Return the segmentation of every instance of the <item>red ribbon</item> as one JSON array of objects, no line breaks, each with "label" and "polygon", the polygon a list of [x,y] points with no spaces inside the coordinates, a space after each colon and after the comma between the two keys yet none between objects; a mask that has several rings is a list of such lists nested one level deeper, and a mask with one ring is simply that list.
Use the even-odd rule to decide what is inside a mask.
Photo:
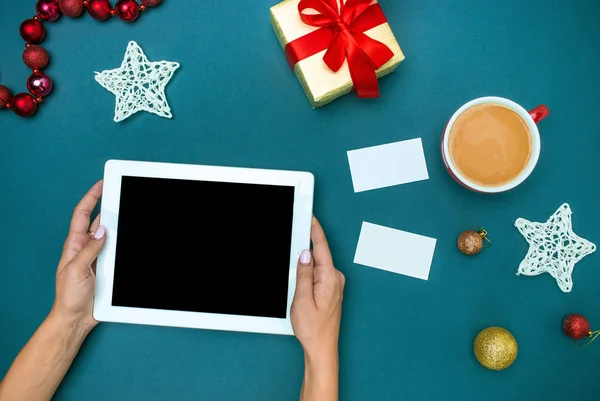
[{"label": "red ribbon", "polygon": [[[379,91],[376,70],[380,68],[395,55],[386,45],[367,36],[364,32],[387,22],[386,18],[379,4],[371,4],[373,0],[347,0],[345,4],[342,0],[339,6],[337,0],[300,0],[298,7],[300,18],[305,24],[320,28],[287,44],[285,48],[286,57],[292,69],[300,61],[326,49],[323,59],[326,64],[332,71],[337,72],[342,66],[346,57],[353,82],[359,98],[374,98],[379,97]],[[314,9],[319,14],[304,14],[307,9]]]}]

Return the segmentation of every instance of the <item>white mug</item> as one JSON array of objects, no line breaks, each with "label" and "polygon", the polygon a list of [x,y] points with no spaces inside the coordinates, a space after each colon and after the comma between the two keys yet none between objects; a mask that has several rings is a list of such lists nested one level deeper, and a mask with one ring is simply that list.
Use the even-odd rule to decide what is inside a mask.
[{"label": "white mug", "polygon": [[[510,100],[499,97],[482,97],[468,102],[455,112],[449,121],[443,134],[441,143],[443,160],[449,174],[460,184],[466,188],[476,192],[487,193],[497,193],[507,191],[519,185],[532,173],[539,159],[541,145],[540,136],[537,124],[549,115],[549,110],[545,105],[541,105],[528,112],[520,105]],[[454,124],[459,116],[472,107],[482,104],[491,104],[501,105],[508,108],[516,113],[526,122],[531,138],[531,156],[527,164],[521,173],[511,181],[502,185],[489,187],[476,184],[465,177],[461,174],[453,163],[449,153],[449,136]]]}]

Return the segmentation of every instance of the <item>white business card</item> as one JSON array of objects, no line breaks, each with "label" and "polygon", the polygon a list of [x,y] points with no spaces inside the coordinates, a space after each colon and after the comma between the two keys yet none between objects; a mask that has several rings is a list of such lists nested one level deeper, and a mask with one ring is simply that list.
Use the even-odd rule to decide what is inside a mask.
[{"label": "white business card", "polygon": [[354,263],[424,280],[428,280],[429,275],[437,240],[432,238],[366,222],[363,222],[354,259]]},{"label": "white business card", "polygon": [[355,192],[360,192],[397,185],[429,179],[421,138],[414,139],[355,150],[348,151],[348,157],[354,189]]}]

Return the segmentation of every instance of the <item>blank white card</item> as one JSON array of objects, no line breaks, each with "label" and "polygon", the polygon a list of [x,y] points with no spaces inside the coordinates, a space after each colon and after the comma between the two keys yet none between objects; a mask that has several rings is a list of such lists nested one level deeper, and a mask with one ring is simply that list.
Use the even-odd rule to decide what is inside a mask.
[{"label": "blank white card", "polygon": [[354,189],[355,193],[417,181],[429,179],[421,138],[348,151],[348,157]]},{"label": "blank white card", "polygon": [[363,222],[355,256],[354,263],[388,271],[424,280],[428,279],[436,244],[436,239],[406,232],[366,222]]}]

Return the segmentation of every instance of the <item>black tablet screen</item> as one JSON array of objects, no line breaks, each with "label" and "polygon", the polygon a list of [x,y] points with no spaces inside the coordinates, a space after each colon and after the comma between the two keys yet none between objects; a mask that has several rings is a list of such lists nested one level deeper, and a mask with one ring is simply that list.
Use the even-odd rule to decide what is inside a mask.
[{"label": "black tablet screen", "polygon": [[286,317],[294,196],[294,187],[134,177],[123,176],[121,188],[112,305],[130,307],[281,318]]}]

